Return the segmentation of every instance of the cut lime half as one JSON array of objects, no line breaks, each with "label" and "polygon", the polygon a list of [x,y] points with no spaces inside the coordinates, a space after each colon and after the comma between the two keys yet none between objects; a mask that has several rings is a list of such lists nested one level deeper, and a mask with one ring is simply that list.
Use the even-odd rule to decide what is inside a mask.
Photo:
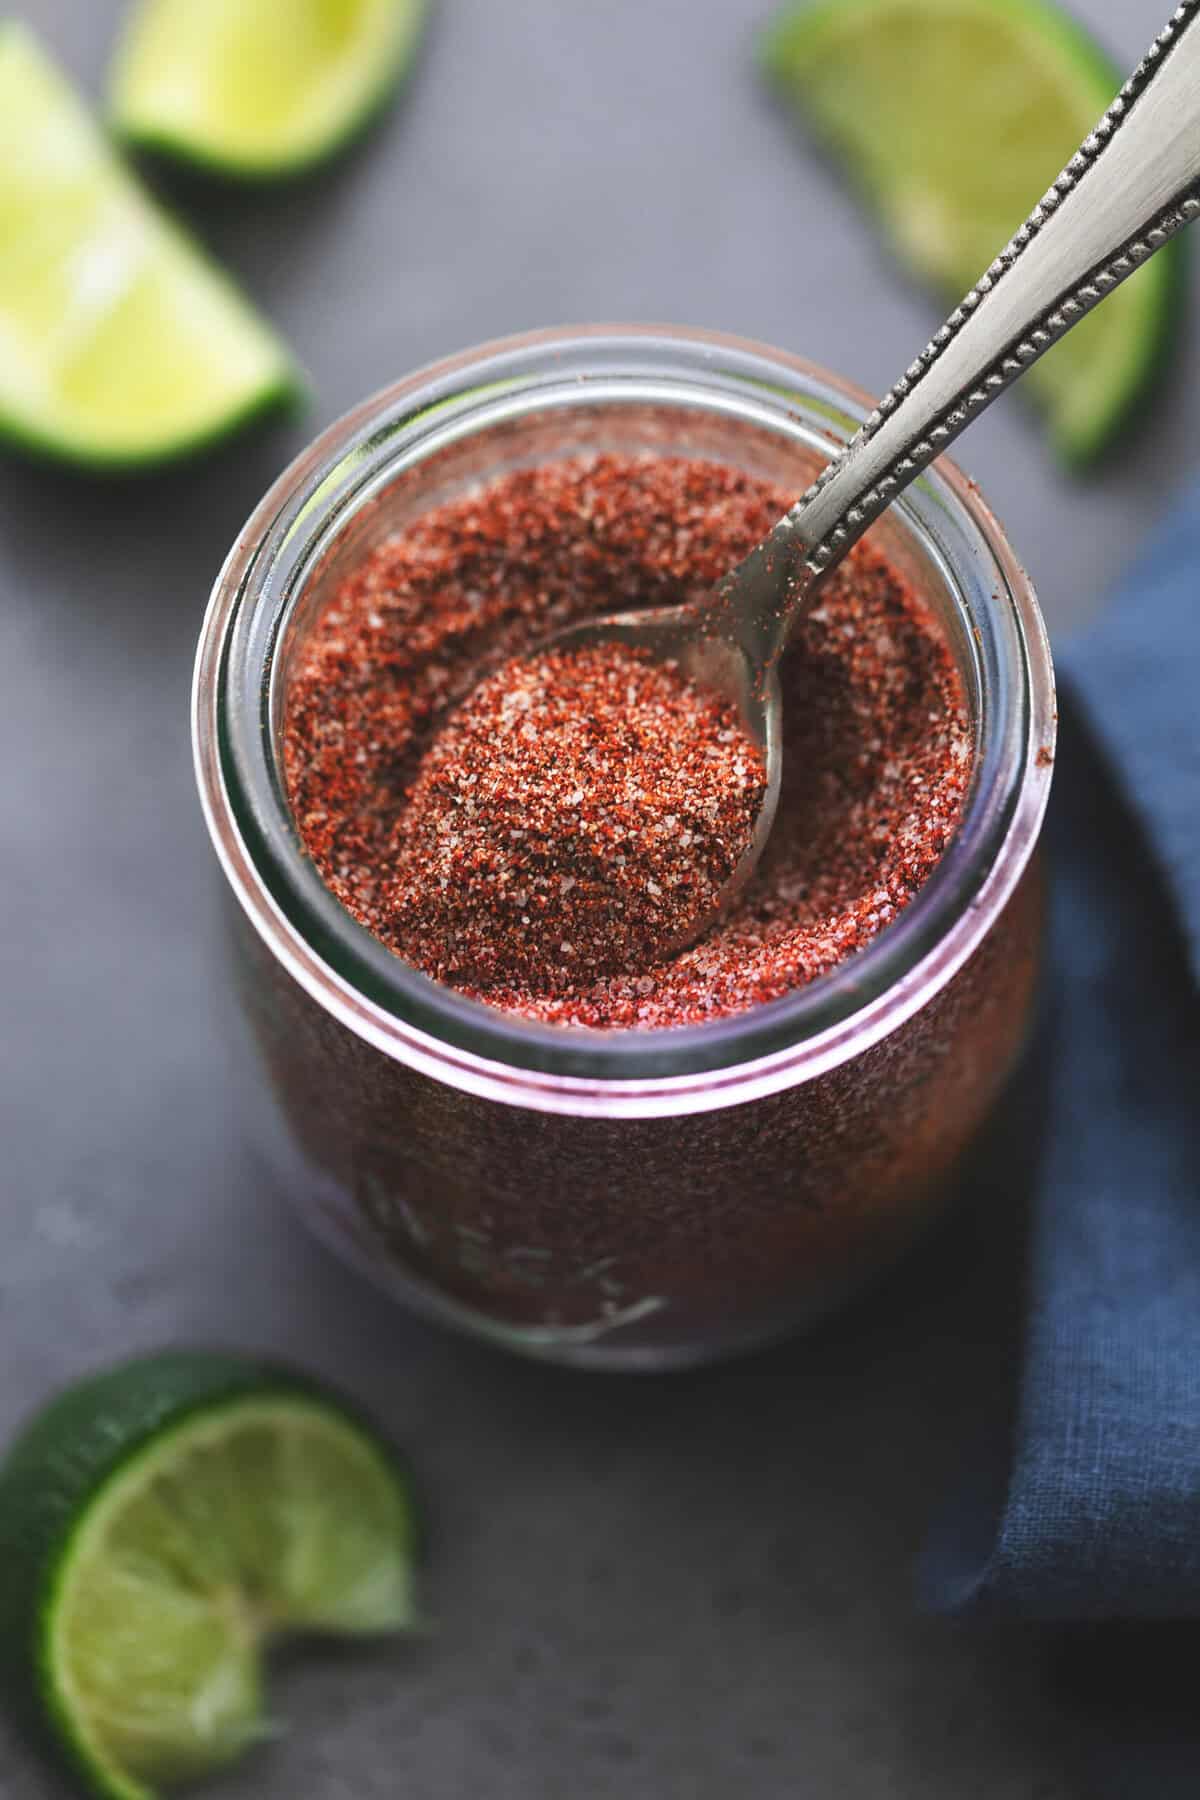
[{"label": "cut lime half", "polygon": [[426,0],[202,0],[136,0],[114,60],[110,78],[110,111],[115,130],[129,143],[238,176],[264,178],[288,175],[323,160],[363,130],[410,67],[424,20]]},{"label": "cut lime half", "polygon": [[296,395],[295,369],[278,340],[226,278],[148,198],[26,28],[0,23],[0,437],[78,463],[113,467],[143,465],[169,458],[221,437],[250,418]]},{"label": "cut lime half", "polygon": [[[779,13],[762,42],[762,60],[769,78],[843,165],[877,217],[897,258],[953,304],[972,286],[1065,166],[1121,85],[1115,66],[1082,28],[1046,0],[817,0]],[[1142,397],[1172,337],[1180,275],[1180,244],[1170,245],[1111,295],[1033,368],[1023,382],[1042,403],[1056,451],[1070,464],[1085,464],[1107,447]]]},{"label": "cut lime half", "polygon": [[0,1469],[0,1651],[11,1689],[92,1792],[116,1800],[141,1800],[224,1765],[263,1733],[261,1664],[264,1647],[291,1633],[359,1635],[400,1631],[413,1623],[414,1514],[406,1475],[391,1452],[341,1401],[288,1371],[226,1356],[173,1352],[120,1367],[65,1392],[28,1427]]}]

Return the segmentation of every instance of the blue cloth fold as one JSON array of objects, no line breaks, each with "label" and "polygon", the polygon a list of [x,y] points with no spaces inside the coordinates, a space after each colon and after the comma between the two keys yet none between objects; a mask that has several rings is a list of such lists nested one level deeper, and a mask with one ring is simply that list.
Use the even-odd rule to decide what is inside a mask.
[{"label": "blue cloth fold", "polygon": [[[1047,988],[1051,1018],[1045,1131],[1036,1168],[1023,1341],[1017,1349],[1015,1404],[996,1420],[926,1545],[920,1571],[923,1598],[937,1610],[1070,1621],[1200,1619],[1200,487],[1194,488],[1128,576],[1098,627],[1059,656],[1064,715],[1048,831],[1052,886]],[[1182,1784],[1168,1789],[1165,1774],[1122,1774],[1114,1757],[1108,1792],[1200,1795],[1200,1680],[1192,1692],[1194,1731],[1176,1735],[1167,1758]]]},{"label": "blue cloth fold", "polygon": [[1200,487],[1192,487],[1123,582],[1119,597],[1093,632],[1064,658],[1066,679],[1085,707],[1090,727],[1141,820],[1160,873],[1171,893],[1194,977],[1200,983]]}]

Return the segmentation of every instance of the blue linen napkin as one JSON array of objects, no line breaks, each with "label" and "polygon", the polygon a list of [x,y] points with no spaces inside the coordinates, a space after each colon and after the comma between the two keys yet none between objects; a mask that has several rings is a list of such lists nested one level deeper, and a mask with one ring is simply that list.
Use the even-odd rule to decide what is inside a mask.
[{"label": "blue linen napkin", "polygon": [[[997,1420],[926,1547],[919,1572],[923,1599],[936,1610],[1066,1621],[1200,1620],[1200,487],[1195,487],[1132,570],[1099,626],[1058,657],[1064,716],[1047,834],[1053,873],[1047,987],[1053,1021],[1044,1133],[1036,1166],[1025,1315],[1011,1416]],[[1100,1636],[1143,1672],[1167,1638],[1191,1669],[1189,1700],[1168,1726],[1129,1725],[1123,1756],[1107,1757],[1095,1790],[1152,1800],[1200,1792],[1200,1660],[1198,1640],[1124,1628]]]}]

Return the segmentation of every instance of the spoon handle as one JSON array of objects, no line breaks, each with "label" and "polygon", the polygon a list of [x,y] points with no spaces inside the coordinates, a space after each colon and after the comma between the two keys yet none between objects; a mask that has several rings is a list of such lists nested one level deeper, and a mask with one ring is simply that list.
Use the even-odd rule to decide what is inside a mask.
[{"label": "spoon handle", "polygon": [[773,650],[781,648],[793,615],[814,580],[832,568],[892,500],[1004,390],[1108,293],[1200,213],[1200,0],[1183,0],[1107,112],[1020,229],[875,411],[747,562],[761,601],[763,578],[776,587]]}]

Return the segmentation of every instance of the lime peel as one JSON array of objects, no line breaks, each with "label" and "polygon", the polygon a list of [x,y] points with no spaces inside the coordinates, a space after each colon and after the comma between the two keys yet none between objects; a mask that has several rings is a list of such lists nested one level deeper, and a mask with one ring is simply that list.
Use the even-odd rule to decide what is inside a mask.
[{"label": "lime peel", "polygon": [[412,67],[426,18],[425,0],[268,0],[139,0],[131,12],[113,60],[108,83],[110,117],[114,130],[126,143],[233,177],[261,180],[295,175],[328,158],[365,130]]},{"label": "lime peel", "polygon": [[120,468],[155,464],[221,439],[256,416],[297,399],[302,384],[283,345],[228,279],[143,191],[27,28],[11,21],[0,25],[0,435],[22,447],[90,466]]},{"label": "lime peel", "polygon": [[137,1361],[69,1389],[27,1428],[0,1469],[0,1641],[9,1691],[92,1792],[118,1800],[146,1800],[166,1784],[208,1773],[269,1733],[262,1714],[262,1650],[276,1639],[300,1632],[359,1636],[407,1630],[413,1622],[414,1509],[405,1472],[387,1446],[343,1401],[289,1370],[241,1358],[182,1352]]}]

